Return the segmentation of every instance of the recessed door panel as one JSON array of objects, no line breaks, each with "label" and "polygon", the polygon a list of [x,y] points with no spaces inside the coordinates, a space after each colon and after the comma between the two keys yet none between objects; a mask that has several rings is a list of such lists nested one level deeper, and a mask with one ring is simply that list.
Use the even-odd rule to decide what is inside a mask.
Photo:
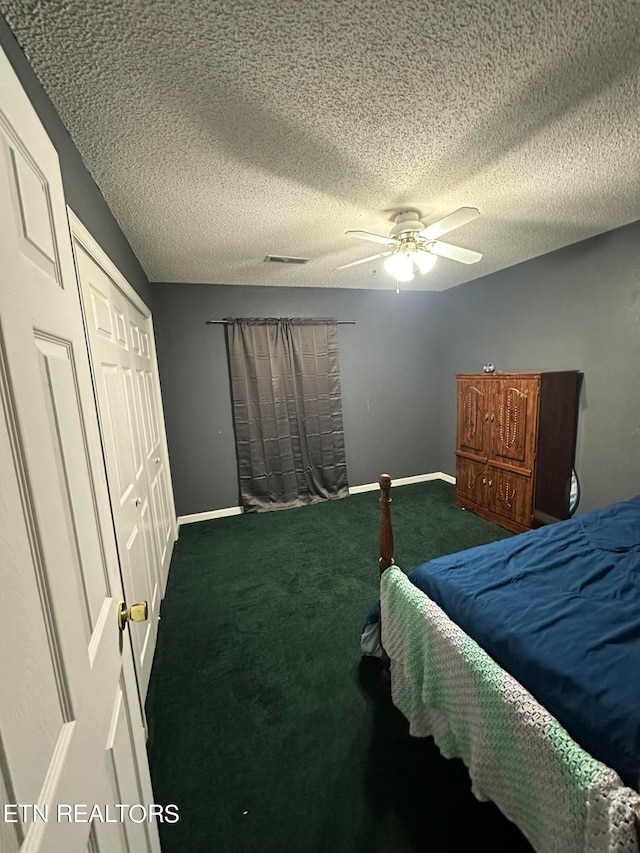
[{"label": "recessed door panel", "polygon": [[146,390],[145,398],[149,413],[149,420],[151,432],[152,446],[154,450],[158,448],[159,438],[156,409],[153,391],[153,381],[150,371],[144,371]]},{"label": "recessed door panel", "polygon": [[105,433],[105,440],[108,452],[107,456],[112,468],[116,475],[118,484],[118,501],[122,505],[133,497],[136,470],[131,443],[131,431],[129,426],[127,409],[124,397],[124,388],[120,373],[120,367],[116,364],[101,364],[104,393],[103,398],[103,418],[107,419],[108,429]]},{"label": "recessed door panel", "polygon": [[153,611],[159,606],[159,587],[156,581],[156,568],[158,560],[153,540],[153,522],[150,499],[146,498],[141,507],[141,527],[144,549],[144,568],[146,573],[149,601],[150,606]]},{"label": "recessed door panel", "polygon": [[163,521],[162,523],[163,511],[162,501],[157,474],[151,485],[151,496],[154,521],[154,531],[156,539],[156,547],[161,563],[164,559],[166,546],[163,533]]},{"label": "recessed door panel", "polygon": [[[132,757],[135,753],[135,741],[130,712],[125,693],[122,688],[118,692],[112,713],[104,759],[107,776],[107,801],[125,806],[121,812],[123,819],[113,823],[105,821],[96,823],[96,841],[106,852],[113,849],[134,850],[146,850],[150,848],[148,809],[149,804],[145,803],[144,796],[137,783]],[[120,813],[114,810],[111,816],[120,818]]]},{"label": "recessed door panel", "polygon": [[66,496],[65,509],[76,559],[74,563],[78,586],[84,606],[82,611],[76,615],[86,624],[88,640],[96,625],[105,596],[110,596],[105,557],[98,524],[96,499],[89,461],[89,453],[78,403],[78,389],[71,346],[68,342],[36,334],[35,342],[41,362],[44,395],[50,419],[52,434],[56,437],[55,450],[58,459],[62,493]]},{"label": "recessed door panel", "polygon": [[136,371],[138,399],[138,410],[141,416],[140,421],[141,431],[143,438],[144,451],[147,458],[151,455],[153,448],[153,442],[150,419],[145,376],[144,370],[140,369]]},{"label": "recessed door panel", "polygon": [[[3,820],[0,823],[0,849],[5,853],[19,853],[19,848],[23,837],[22,828],[16,823],[10,823]],[[7,777],[7,769],[4,765],[4,762],[0,762],[0,804],[16,803],[17,801],[14,795],[10,793],[10,783]],[[2,754],[3,746],[0,738],[0,754]]]},{"label": "recessed door panel", "polygon": [[[87,846],[87,853],[101,853],[102,848],[100,846],[97,840],[96,833],[95,824],[92,824],[91,829],[89,834],[89,838]],[[118,849],[116,845],[111,845],[116,849]]]},{"label": "recessed door panel", "polygon": [[170,544],[172,540],[172,531],[169,507],[169,495],[165,465],[163,463],[159,468],[157,477],[158,481],[158,487],[162,511],[161,517],[162,527],[162,533],[165,550]]},{"label": "recessed door panel", "polygon": [[122,372],[127,412],[127,419],[129,426],[135,473],[136,478],[141,477],[143,465],[143,459],[140,432],[139,419],[136,407],[136,403],[133,373],[131,368],[127,367]]},{"label": "recessed door panel", "polygon": [[130,333],[131,345],[132,349],[136,354],[140,355],[141,351],[140,338],[140,330],[138,326],[134,321],[130,321]]},{"label": "recessed door panel", "polygon": [[118,308],[114,308],[114,314],[116,337],[117,342],[122,348],[127,349],[128,347],[126,329],[126,323],[124,315]]},{"label": "recessed door panel", "polygon": [[62,281],[56,255],[54,225],[52,215],[50,194],[48,183],[31,156],[18,144],[13,144],[7,139],[9,149],[13,184],[13,194],[19,213],[17,220],[19,224],[19,243],[22,254],[38,267],[59,287]]},{"label": "recessed door panel", "polygon": [[108,298],[99,290],[95,286],[91,285],[89,291],[89,297],[91,308],[91,312],[89,321],[96,333],[110,340],[113,338],[113,327],[110,308]]},{"label": "recessed door panel", "polygon": [[[140,527],[136,524],[130,532],[130,536],[126,542],[122,562],[123,571],[126,575],[125,582],[129,592],[128,598],[133,602],[147,600],[148,590],[144,581],[144,577],[140,578],[139,568],[144,565]],[[137,660],[139,659],[147,626],[138,624],[131,632],[132,643]]]},{"label": "recessed door panel", "polygon": [[30,485],[28,474],[21,463],[19,439],[7,387],[3,381],[0,389],[3,405],[0,416],[0,517],[3,521],[1,529],[2,593],[0,597],[0,624],[7,633],[0,660],[0,684],[12,687],[0,690],[0,734],[4,759],[0,763],[5,785],[17,799],[11,802],[37,803],[64,725],[73,719],[72,704],[65,669],[56,615],[47,591],[50,584],[49,571],[32,503],[29,499]]}]

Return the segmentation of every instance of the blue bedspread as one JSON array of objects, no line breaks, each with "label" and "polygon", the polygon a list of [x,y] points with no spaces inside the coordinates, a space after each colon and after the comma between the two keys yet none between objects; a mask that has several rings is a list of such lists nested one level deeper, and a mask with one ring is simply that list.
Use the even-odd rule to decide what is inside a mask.
[{"label": "blue bedspread", "polygon": [[640,763],[640,496],[566,521],[430,561],[409,574],[410,579],[433,600],[504,669],[513,675],[565,728],[578,744],[617,772],[628,786],[637,788]]}]

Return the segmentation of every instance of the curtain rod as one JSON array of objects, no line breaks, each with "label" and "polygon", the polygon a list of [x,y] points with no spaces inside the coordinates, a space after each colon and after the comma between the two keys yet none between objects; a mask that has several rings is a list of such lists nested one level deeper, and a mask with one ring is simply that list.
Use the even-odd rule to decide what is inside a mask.
[{"label": "curtain rod", "polygon": [[[224,325],[234,322],[231,320],[226,319],[222,320],[208,320],[204,323],[208,325],[215,324],[224,324]],[[337,325],[346,324],[355,325],[357,321],[353,321],[337,320],[336,323]]]}]

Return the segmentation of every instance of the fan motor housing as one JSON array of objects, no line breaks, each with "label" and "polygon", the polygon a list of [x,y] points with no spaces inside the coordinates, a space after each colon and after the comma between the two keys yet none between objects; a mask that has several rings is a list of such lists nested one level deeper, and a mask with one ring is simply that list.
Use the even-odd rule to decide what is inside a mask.
[{"label": "fan motor housing", "polygon": [[395,220],[395,224],[389,233],[390,238],[396,238],[406,233],[415,233],[423,230],[425,226],[420,220],[420,215],[418,211],[412,210],[407,210],[396,215]]}]

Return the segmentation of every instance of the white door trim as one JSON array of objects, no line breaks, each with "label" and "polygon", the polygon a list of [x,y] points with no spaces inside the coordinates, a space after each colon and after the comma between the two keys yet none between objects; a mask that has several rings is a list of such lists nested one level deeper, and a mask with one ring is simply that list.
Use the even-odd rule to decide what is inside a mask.
[{"label": "white door trim", "polygon": [[83,247],[112,279],[146,319],[151,315],[151,311],[146,304],[95,239],[71,207],[67,205],[71,234]]},{"label": "white door trim", "polygon": [[[70,206],[66,205],[72,239],[72,244],[75,240],[95,261],[113,281],[123,293],[149,322],[150,344],[150,352],[155,368],[155,386],[156,399],[159,404],[156,412],[160,429],[160,434],[165,459],[169,461],[169,455],[166,434],[166,430],[159,379],[159,372],[153,324],[152,312],[146,304],[95,239]],[[178,524],[175,507],[173,487],[170,464],[167,464],[167,471],[168,491],[173,535],[174,541],[178,539]],[[79,286],[82,302],[82,290]]]}]

